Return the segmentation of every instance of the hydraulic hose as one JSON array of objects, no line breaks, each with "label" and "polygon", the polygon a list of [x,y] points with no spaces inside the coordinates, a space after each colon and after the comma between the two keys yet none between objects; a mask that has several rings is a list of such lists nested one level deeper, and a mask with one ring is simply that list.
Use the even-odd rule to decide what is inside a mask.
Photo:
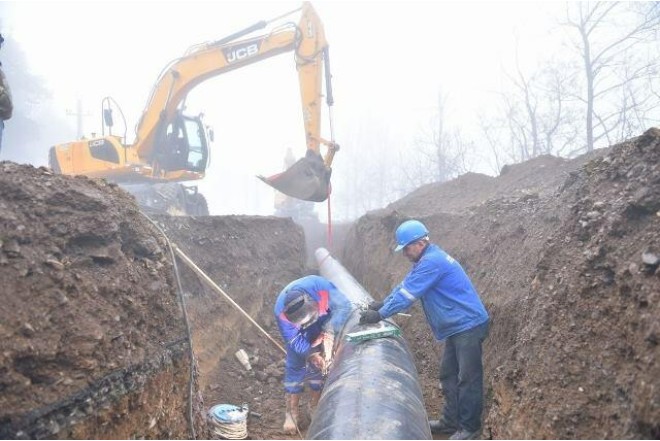
[{"label": "hydraulic hose", "polygon": [[[393,336],[357,342],[347,342],[344,337],[346,333],[370,328],[359,325],[359,309],[355,309],[349,318],[339,339],[333,364],[307,434],[307,439],[432,439],[422,394],[413,358],[403,338],[399,336]],[[333,283],[355,304],[364,304],[373,299],[339,262],[332,258],[327,250],[321,248],[315,252],[321,275]],[[386,324],[396,326],[391,321]]]},{"label": "hydraulic hose", "polygon": [[188,412],[187,416],[192,440],[197,440],[194,422],[193,407],[194,393],[195,363],[192,335],[189,319],[185,302],[183,295],[183,290],[180,276],[174,252],[174,248],[168,237],[160,226],[144,212],[140,212],[159,232],[166,241],[170,255],[175,277],[177,284],[177,292],[183,315],[184,323],[186,330],[186,335],[189,347],[190,362],[189,367],[190,372],[188,386]]}]

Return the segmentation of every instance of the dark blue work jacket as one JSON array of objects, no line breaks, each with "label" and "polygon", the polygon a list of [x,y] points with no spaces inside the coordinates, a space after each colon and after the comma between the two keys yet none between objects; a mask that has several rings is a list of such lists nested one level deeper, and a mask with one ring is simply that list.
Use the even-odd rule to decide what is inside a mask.
[{"label": "dark blue work jacket", "polygon": [[443,250],[436,245],[430,243],[424,251],[419,261],[415,263],[402,282],[394,288],[384,301],[384,305],[379,312],[383,318],[387,318],[410,307],[417,299],[421,300],[424,312],[437,340],[443,340],[450,336],[473,328],[487,321],[489,317],[472,283],[460,264]]},{"label": "dark blue work jacket", "polygon": [[[315,341],[323,330],[338,333],[341,329],[351,311],[352,306],[344,294],[325,278],[312,275],[295,280],[287,285],[279,294],[274,307],[274,314],[277,319],[281,334],[287,346],[287,350],[291,350],[300,355],[308,355]],[[303,329],[288,320],[283,313],[284,309],[284,300],[286,293],[294,288],[304,290],[318,303],[319,317],[316,322],[307,328]]]}]

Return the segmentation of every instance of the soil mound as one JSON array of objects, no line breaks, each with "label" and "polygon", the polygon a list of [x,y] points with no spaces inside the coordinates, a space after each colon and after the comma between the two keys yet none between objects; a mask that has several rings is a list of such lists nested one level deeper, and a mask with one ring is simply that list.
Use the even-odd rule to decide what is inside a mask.
[{"label": "soil mound", "polygon": [[186,415],[188,396],[185,392],[173,393],[178,387],[185,391],[190,378],[188,341],[164,239],[139,211],[133,199],[115,186],[81,177],[71,178],[55,175],[47,169],[2,162],[0,166],[0,415],[0,433],[3,437],[54,438],[137,437],[186,437],[190,433]]},{"label": "soil mound", "polygon": [[[309,244],[323,244],[321,223],[300,227],[288,218],[244,216],[204,217],[154,217],[151,221],[140,213],[132,197],[106,182],[55,175],[47,169],[1,162],[0,171],[0,436],[7,438],[188,438],[192,435],[189,420],[190,389],[197,437],[208,438],[205,411],[216,403],[248,404],[253,412],[247,423],[251,439],[293,439],[280,431],[283,417],[283,352],[236,309],[243,308],[269,336],[281,343],[272,310],[276,294],[289,282],[308,273]],[[492,317],[491,332],[485,346],[486,393],[484,437],[517,439],[560,438],[659,438],[658,355],[660,276],[660,130],[653,129],[638,138],[570,161],[546,156],[505,168],[497,178],[469,173],[450,182],[425,186],[383,209],[366,214],[353,225],[344,241],[345,224],[336,237],[342,263],[375,298],[382,298],[408,272],[409,262],[392,252],[394,230],[405,219],[416,217],[428,225],[432,239],[460,261],[475,283]],[[429,415],[435,417],[442,403],[438,382],[438,361],[443,345],[435,343],[418,305],[409,317],[398,318],[416,361]],[[208,286],[179,259],[172,261],[168,241],[188,255],[232,301]],[[233,355],[240,349],[247,351],[252,367],[249,371]],[[191,375],[189,333],[200,375]],[[187,322],[180,299],[185,299]]]},{"label": "soil mound", "polygon": [[[509,439],[572,438],[659,438],[660,404],[657,391],[660,374],[657,358],[660,275],[657,262],[660,255],[660,131],[652,129],[642,136],[613,147],[569,161],[546,157],[509,167],[497,178],[487,179],[479,175],[467,175],[452,182],[424,187],[386,208],[360,218],[346,241],[354,244],[342,261],[375,297],[384,297],[410,268],[404,257],[392,254],[394,230],[402,220],[415,217],[428,224],[432,239],[459,260],[474,281],[492,317],[491,332],[485,346],[487,402],[484,436]],[[415,306],[411,319],[399,319],[416,358],[430,416],[438,412],[441,404],[437,366],[442,344],[434,343],[420,308]]]},{"label": "soil mound", "polygon": [[[284,354],[238,311],[234,302],[282,346],[272,310],[276,294],[292,280],[308,274],[304,229],[288,218],[236,216],[190,218],[157,216],[150,220],[139,211],[133,198],[116,186],[100,180],[59,176],[46,169],[6,162],[0,163],[0,360],[0,433],[6,438],[187,438],[191,436],[187,413],[191,380],[188,331],[191,335],[199,374],[192,383],[197,436],[207,438],[206,411],[216,403],[249,404],[253,416],[248,423],[252,438],[287,438],[281,431],[284,414],[282,385]],[[168,240],[190,257],[232,300],[228,300],[205,283],[178,258],[173,266]],[[249,353],[252,369],[247,371],[233,355],[240,348]],[[325,228],[320,224],[310,231],[319,244],[324,238]],[[180,285],[189,321],[185,320],[178,296]]]},{"label": "soil mound", "polygon": [[569,160],[548,155],[543,155],[519,164],[505,165],[497,178],[477,173],[467,173],[447,182],[428,184],[417,189],[401,199],[390,204],[387,209],[406,213],[413,211],[417,217],[426,216],[437,213],[448,213],[459,212],[479,205],[487,201],[501,197],[513,198],[535,194],[546,196],[550,193],[567,178],[569,174],[579,168],[589,159],[598,156],[602,153],[598,151],[573,160]]}]

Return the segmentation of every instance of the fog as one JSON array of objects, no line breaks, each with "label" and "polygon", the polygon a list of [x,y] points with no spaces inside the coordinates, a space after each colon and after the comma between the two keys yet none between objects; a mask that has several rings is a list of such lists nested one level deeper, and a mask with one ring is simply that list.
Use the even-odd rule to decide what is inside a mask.
[{"label": "fog", "polygon": [[[333,109],[334,138],[341,146],[333,165],[333,202],[349,199],[362,170],[370,170],[371,162],[395,171],[405,157],[414,154],[413,143],[422,135],[436,114],[439,94],[447,97],[445,123],[479,139],[479,114],[494,105],[503,80],[503,70],[511,68],[517,53],[520,69],[534,69],[543,57],[562,50],[562,34],[556,24],[566,6],[562,3],[318,1],[312,2],[324,24],[330,49],[335,105]],[[101,98],[111,96],[121,107],[128,122],[128,140],[133,140],[135,126],[157,77],[165,65],[194,44],[219,39],[261,20],[267,20],[300,7],[300,2],[51,2],[3,2],[1,32],[24,51],[30,72],[42,79],[52,95],[47,105],[62,118],[61,139],[45,136],[32,146],[12,146],[12,121],[7,121],[5,145],[0,158],[45,165],[49,145],[75,140],[79,133],[101,133]],[[199,187],[208,199],[212,214],[273,214],[274,191],[254,177],[259,174],[267,175],[282,171],[285,152],[290,146],[297,157],[304,155],[305,146],[297,78],[291,51],[206,81],[191,92],[187,100],[187,114],[205,113],[205,120],[215,131],[211,165]],[[470,170],[494,175],[498,171],[489,151],[477,142],[470,156]],[[379,208],[399,196],[400,182],[390,189],[363,210]],[[339,202],[332,212],[339,219],[349,219],[361,214]],[[327,112],[323,109],[323,136],[329,139]],[[326,216],[324,202],[315,207],[321,219]],[[7,73],[9,60],[0,56]],[[45,126],[53,122],[39,119],[38,124]],[[289,20],[298,21],[295,13]]]}]

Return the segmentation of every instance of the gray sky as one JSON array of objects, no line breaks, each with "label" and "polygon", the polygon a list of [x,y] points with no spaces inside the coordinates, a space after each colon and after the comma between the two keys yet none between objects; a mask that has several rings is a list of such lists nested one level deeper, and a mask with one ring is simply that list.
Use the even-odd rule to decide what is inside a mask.
[{"label": "gray sky", "polygon": [[[335,99],[334,114],[335,138],[343,147],[334,160],[334,189],[341,192],[342,168],[356,157],[351,153],[374,146],[352,145],[351,140],[370,138],[370,132],[387,128],[387,143],[380,148],[404,152],[432,115],[440,89],[449,97],[449,119],[467,133],[477,127],[477,111],[492,104],[501,80],[502,67],[511,66],[516,43],[526,66],[532,69],[556,37],[550,30],[564,7],[564,3],[510,2],[318,1],[312,2],[324,24],[330,49]],[[13,21],[2,24],[23,47],[35,73],[46,78],[63,113],[74,108],[79,97],[90,116],[84,118],[84,132],[100,132],[100,99],[111,95],[120,105],[128,120],[129,140],[151,89],[162,68],[192,45],[218,39],[263,19],[270,19],[299,7],[301,2],[116,2],[13,2]],[[305,147],[297,79],[292,53],[286,53],[209,80],[192,91],[187,102],[189,113],[203,112],[216,134],[211,166],[200,187],[209,200],[212,214],[272,214],[273,191],[253,176],[280,172],[287,146],[302,157]],[[76,139],[75,117],[71,117],[71,139],[47,140],[52,144]],[[493,173],[485,159],[477,171]],[[324,108],[324,135],[329,138],[327,116]],[[382,133],[373,133],[373,140],[382,139]],[[317,207],[323,218],[323,206]]]}]

